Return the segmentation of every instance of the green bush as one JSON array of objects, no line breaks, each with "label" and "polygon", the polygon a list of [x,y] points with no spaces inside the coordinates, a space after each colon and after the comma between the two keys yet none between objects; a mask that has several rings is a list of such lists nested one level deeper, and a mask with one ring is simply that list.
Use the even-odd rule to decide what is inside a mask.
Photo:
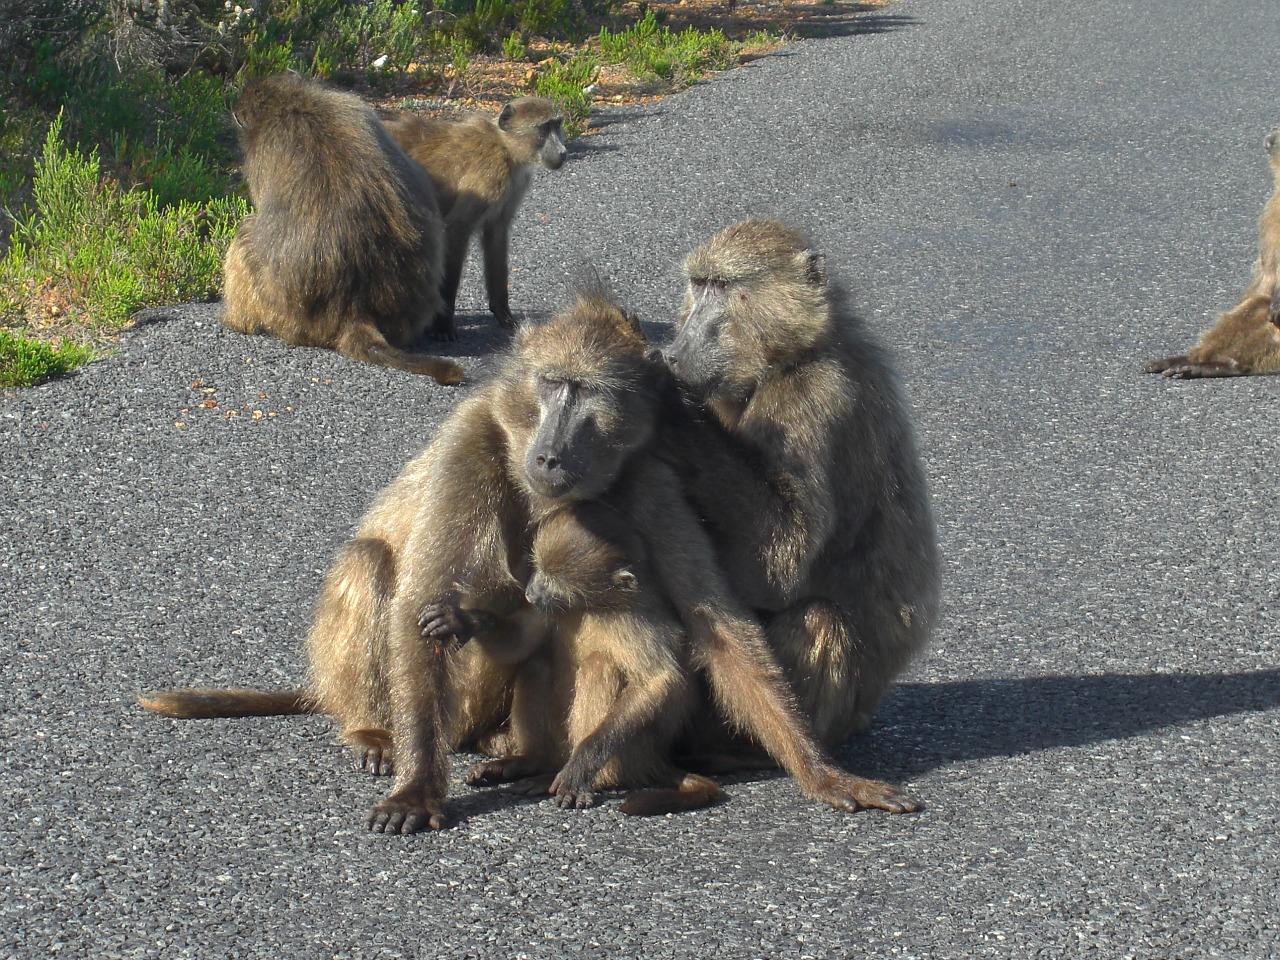
[{"label": "green bush", "polygon": [[51,123],[32,186],[34,209],[17,217],[8,251],[0,262],[0,313],[21,323],[40,315],[41,300],[52,292],[57,303],[66,305],[67,318],[96,329],[119,329],[136,310],[149,305],[187,301],[214,295],[219,287],[222,260],[236,225],[248,210],[244,200],[234,197],[198,202],[179,200],[166,206],[149,188],[122,190],[114,180],[103,177],[96,151],[86,156],[65,146],[61,138],[62,117]]},{"label": "green bush", "polygon": [[58,349],[40,341],[26,339],[0,327],[0,388],[12,388],[30,386],[66,372],[93,359],[95,355],[90,348],[64,342]]},{"label": "green bush", "polygon": [[725,69],[733,64],[742,45],[730,42],[721,31],[715,29],[703,32],[690,27],[678,33],[659,23],[654,11],[649,9],[643,18],[631,26],[615,33],[605,28],[601,29],[598,39],[601,60],[611,64],[624,64],[638,77],[667,79],[680,86],[691,84],[710,71]]},{"label": "green bush", "polygon": [[535,79],[535,91],[537,95],[554,101],[560,106],[564,114],[564,130],[567,137],[572,138],[580,135],[585,129],[586,121],[590,114],[591,88],[598,78],[600,70],[597,58],[591,52],[581,52],[566,62],[553,61],[540,70]]}]

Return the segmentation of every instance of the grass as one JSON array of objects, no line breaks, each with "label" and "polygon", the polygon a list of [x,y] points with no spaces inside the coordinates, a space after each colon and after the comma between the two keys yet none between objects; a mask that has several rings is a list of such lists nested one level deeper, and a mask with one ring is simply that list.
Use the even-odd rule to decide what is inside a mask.
[{"label": "grass", "polygon": [[59,348],[43,341],[26,339],[0,327],[0,388],[7,389],[30,386],[64,373],[95,358],[93,350],[88,347],[64,342]]}]

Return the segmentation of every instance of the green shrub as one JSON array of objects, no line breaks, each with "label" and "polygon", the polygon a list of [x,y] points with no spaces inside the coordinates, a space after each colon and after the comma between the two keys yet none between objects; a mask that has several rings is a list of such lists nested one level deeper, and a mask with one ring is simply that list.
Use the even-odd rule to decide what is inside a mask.
[{"label": "green shrub", "polygon": [[66,306],[66,318],[96,329],[119,329],[136,310],[148,305],[189,301],[217,293],[222,261],[236,226],[246,213],[246,202],[236,196],[201,202],[180,200],[165,206],[153,191],[139,187],[124,192],[114,180],[103,177],[96,151],[86,156],[63,145],[61,116],[50,125],[32,186],[34,209],[17,217],[8,251],[0,262],[0,311],[24,321],[40,315],[41,303],[48,298]]},{"label": "green shrub", "polygon": [[13,388],[33,385],[66,372],[93,359],[95,354],[90,348],[64,342],[59,349],[41,341],[26,339],[0,327],[0,388]]},{"label": "green shrub", "polygon": [[553,100],[560,106],[564,114],[564,130],[567,137],[572,138],[580,135],[585,129],[587,119],[590,114],[590,89],[599,77],[599,63],[595,55],[589,52],[581,52],[566,62],[553,61],[541,69],[535,79],[535,91],[537,95]]},{"label": "green shrub", "polygon": [[725,69],[734,63],[741,45],[730,42],[721,31],[715,29],[703,32],[691,27],[676,34],[660,23],[651,8],[637,23],[616,33],[602,27],[598,39],[601,59],[606,63],[626,65],[638,77],[667,79],[680,86],[691,84],[710,71]]}]

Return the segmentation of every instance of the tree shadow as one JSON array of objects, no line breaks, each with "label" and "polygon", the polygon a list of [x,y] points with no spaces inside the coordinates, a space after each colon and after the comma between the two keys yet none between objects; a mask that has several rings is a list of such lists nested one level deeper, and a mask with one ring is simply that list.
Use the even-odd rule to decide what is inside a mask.
[{"label": "tree shadow", "polygon": [[757,31],[766,30],[777,35],[810,38],[828,38],[886,33],[919,23],[918,19],[912,16],[879,12],[884,7],[868,3],[809,0],[781,5],[758,5],[747,2],[738,3],[733,11],[727,5],[690,4],[677,6],[662,4],[666,24],[674,33],[691,26],[700,30],[718,29],[730,40],[740,40]]},{"label": "tree shadow", "polygon": [[936,683],[903,683],[893,690],[878,723],[868,735],[852,742],[840,750],[840,759],[854,770],[876,769],[891,777],[914,777],[941,767],[967,761],[1016,756],[1061,747],[1073,747],[1131,738],[1152,731],[1201,720],[1280,708],[1280,668],[1238,673],[1216,674],[1113,674],[1094,676],[1057,676]]}]

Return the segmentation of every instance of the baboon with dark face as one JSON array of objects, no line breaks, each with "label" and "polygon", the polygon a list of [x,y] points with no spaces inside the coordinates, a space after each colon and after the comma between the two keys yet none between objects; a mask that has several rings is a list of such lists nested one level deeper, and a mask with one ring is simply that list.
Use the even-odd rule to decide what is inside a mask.
[{"label": "baboon with dark face", "polygon": [[442,226],[432,185],[389,136],[373,111],[354,95],[331,90],[290,73],[250,80],[238,99],[235,111],[244,158],[243,170],[255,211],[240,224],[224,265],[224,325],[241,333],[273,335],[293,345],[331,348],[357,360],[428,375],[443,383],[460,383],[464,371],[450,360],[412,352],[441,308]]},{"label": "baboon with dark face", "polygon": [[890,682],[928,642],[939,607],[939,560],[927,486],[908,413],[890,361],[828,285],[823,258],[810,250],[798,231],[775,221],[749,220],[731,226],[688,255],[683,267],[689,286],[675,339],[663,352],[669,367],[704,406],[717,429],[702,432],[675,461],[687,463],[685,482],[694,505],[705,518],[738,595],[767,616],[768,637],[821,741],[832,747],[867,729]]},{"label": "baboon with dark face", "polygon": [[[674,614],[646,622],[644,611],[662,601],[643,595],[630,606],[642,648],[669,649],[673,641],[661,635],[678,615],[690,667],[706,675],[718,707],[794,775],[807,795],[844,809],[914,810],[917,803],[887,785],[851,776],[834,767],[815,744],[760,630],[730,592],[699,522],[680,494],[678,479],[655,447],[656,416],[668,387],[635,323],[599,294],[586,294],[551,323],[523,330],[513,353],[490,385],[464,402],[441,428],[433,442],[382,495],[328,575],[309,642],[311,707],[333,715],[364,768],[383,773],[394,763],[395,788],[370,814],[370,827],[381,832],[407,832],[444,823],[448,748],[499,723],[520,664],[542,649],[555,629],[573,629],[576,649],[626,650],[630,638],[609,635],[610,618],[548,616],[527,601],[531,549],[540,521],[571,503],[596,502],[627,517],[643,539],[648,564],[659,584],[637,583],[637,591],[660,590]],[[598,784],[599,739],[586,734],[563,745],[570,758],[556,795],[573,797],[573,806]],[[147,699],[143,704],[171,715],[211,715],[216,693],[178,691]],[[573,709],[592,704],[607,714],[619,680],[610,676],[601,696],[589,671],[575,675]],[[250,695],[232,694],[218,707],[224,715],[252,713]],[[655,736],[653,729],[623,728],[622,759],[636,737]],[[616,782],[644,786],[649,775],[621,769]],[[585,758],[573,766],[575,749]]]},{"label": "baboon with dark face", "polygon": [[1259,251],[1252,280],[1241,299],[1231,310],[1221,314],[1217,323],[1202,335],[1198,343],[1187,354],[1153,360],[1144,366],[1144,372],[1182,379],[1280,373],[1280,131],[1273,131],[1264,139],[1275,183],[1272,196],[1265,206],[1259,221]]},{"label": "baboon with dark face", "polygon": [[445,231],[441,314],[435,319],[434,334],[441,339],[455,339],[454,317],[457,293],[471,238],[480,232],[489,308],[499,325],[510,330],[517,325],[509,306],[509,250],[511,225],[528,189],[536,165],[555,171],[563,165],[566,155],[561,110],[549,100],[529,96],[507,103],[495,119],[476,113],[459,122],[428,119],[405,113],[385,121],[386,127],[405,152],[424,169],[437,189]]}]

